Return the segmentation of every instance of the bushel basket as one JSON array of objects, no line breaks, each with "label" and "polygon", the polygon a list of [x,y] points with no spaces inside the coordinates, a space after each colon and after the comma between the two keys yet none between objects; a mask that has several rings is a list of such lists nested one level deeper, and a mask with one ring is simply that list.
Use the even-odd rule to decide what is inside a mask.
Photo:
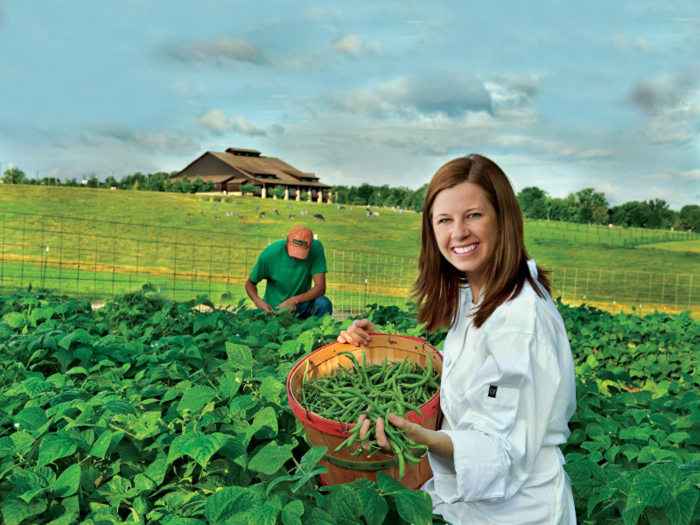
[{"label": "bushel basket", "polygon": [[[430,358],[434,370],[441,376],[442,370],[442,356],[436,349],[421,339],[401,335],[371,334],[369,346],[357,346],[336,342],[325,346],[306,356],[295,365],[287,379],[287,390],[290,408],[303,425],[309,442],[312,446],[324,446],[329,449],[321,462],[329,471],[323,478],[324,483],[331,485],[345,483],[360,478],[365,478],[375,481],[378,471],[383,471],[398,480],[398,462],[395,455],[378,452],[368,459],[365,452],[359,457],[351,457],[349,448],[343,448],[338,453],[333,452],[349,435],[354,423],[346,424],[321,417],[312,410],[307,410],[302,404],[302,383],[308,360],[307,381],[331,374],[341,365],[346,368],[353,368],[352,360],[347,355],[337,355],[341,352],[352,352],[358,361],[362,363],[362,354],[366,352],[366,365],[381,364],[386,357],[389,362],[400,362],[407,357],[425,366]],[[423,421],[414,410],[405,416],[408,420],[435,431],[440,417],[440,390],[424,404],[420,408],[424,416]],[[417,489],[433,476],[426,456],[412,468],[407,466],[401,483],[408,488]]]}]

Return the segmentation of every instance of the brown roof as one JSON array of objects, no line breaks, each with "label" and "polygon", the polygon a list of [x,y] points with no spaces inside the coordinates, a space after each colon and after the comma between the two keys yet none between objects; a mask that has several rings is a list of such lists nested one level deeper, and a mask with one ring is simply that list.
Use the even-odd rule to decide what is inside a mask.
[{"label": "brown roof", "polygon": [[253,157],[233,155],[229,153],[213,152],[209,152],[220,160],[235,168],[253,175],[258,174],[271,174],[276,176],[278,181],[285,182],[299,182],[299,178],[303,177],[318,180],[318,178],[315,174],[302,172],[277,158],[271,157]]},{"label": "brown roof", "polygon": [[[216,183],[233,182],[229,180],[236,176],[235,174],[222,174],[218,175],[200,175],[200,178],[204,181],[212,181]],[[180,179],[183,178],[179,175],[173,178]]]}]

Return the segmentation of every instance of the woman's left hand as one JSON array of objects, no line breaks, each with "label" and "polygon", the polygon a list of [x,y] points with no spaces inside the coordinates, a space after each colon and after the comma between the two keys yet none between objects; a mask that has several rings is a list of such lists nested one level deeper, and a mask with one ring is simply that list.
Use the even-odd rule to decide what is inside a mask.
[{"label": "woman's left hand", "polygon": [[[389,423],[399,430],[406,429],[405,436],[409,439],[418,444],[428,445],[429,435],[431,431],[426,429],[415,423],[412,423],[394,414],[390,413],[388,417]],[[384,418],[379,417],[377,420],[375,429],[377,446],[381,448],[384,453],[392,454],[393,452],[386,435]],[[364,438],[369,431],[371,426],[371,420],[368,419],[367,415],[363,414],[358,420],[358,424],[362,425],[358,439]],[[362,442],[362,446],[366,451],[368,447],[368,439]]]}]

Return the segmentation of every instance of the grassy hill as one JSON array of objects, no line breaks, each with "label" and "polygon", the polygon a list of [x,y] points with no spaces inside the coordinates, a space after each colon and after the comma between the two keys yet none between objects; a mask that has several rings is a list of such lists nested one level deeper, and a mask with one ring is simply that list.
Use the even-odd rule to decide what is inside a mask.
[{"label": "grassy hill", "polygon": [[[215,296],[226,290],[236,297],[242,294],[240,285],[251,270],[259,251],[271,242],[284,238],[291,227],[299,223],[310,227],[326,247],[329,266],[329,280],[340,301],[360,310],[364,301],[390,302],[389,297],[404,297],[412,284],[419,247],[421,214],[379,209],[379,217],[367,217],[363,206],[339,210],[336,205],[279,200],[210,196],[60,187],[0,186],[0,277],[4,287],[15,287],[33,282],[97,298],[130,288],[145,281],[156,282],[181,299],[200,292]],[[697,240],[689,242],[687,234],[558,223],[526,221],[526,240],[530,253],[540,265],[554,270],[554,283],[567,300],[668,306],[676,309],[700,301],[700,274],[692,281],[687,278],[697,271]],[[326,221],[312,218],[320,213]],[[649,246],[641,243],[663,240]]]}]

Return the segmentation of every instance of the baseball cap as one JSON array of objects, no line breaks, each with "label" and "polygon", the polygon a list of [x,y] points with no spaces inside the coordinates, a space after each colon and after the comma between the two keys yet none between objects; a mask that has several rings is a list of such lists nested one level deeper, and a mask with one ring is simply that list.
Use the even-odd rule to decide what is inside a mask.
[{"label": "baseball cap", "polygon": [[312,232],[309,228],[302,226],[294,226],[288,235],[287,240],[287,250],[290,256],[301,259],[305,259],[308,255],[312,243],[314,239]]}]

